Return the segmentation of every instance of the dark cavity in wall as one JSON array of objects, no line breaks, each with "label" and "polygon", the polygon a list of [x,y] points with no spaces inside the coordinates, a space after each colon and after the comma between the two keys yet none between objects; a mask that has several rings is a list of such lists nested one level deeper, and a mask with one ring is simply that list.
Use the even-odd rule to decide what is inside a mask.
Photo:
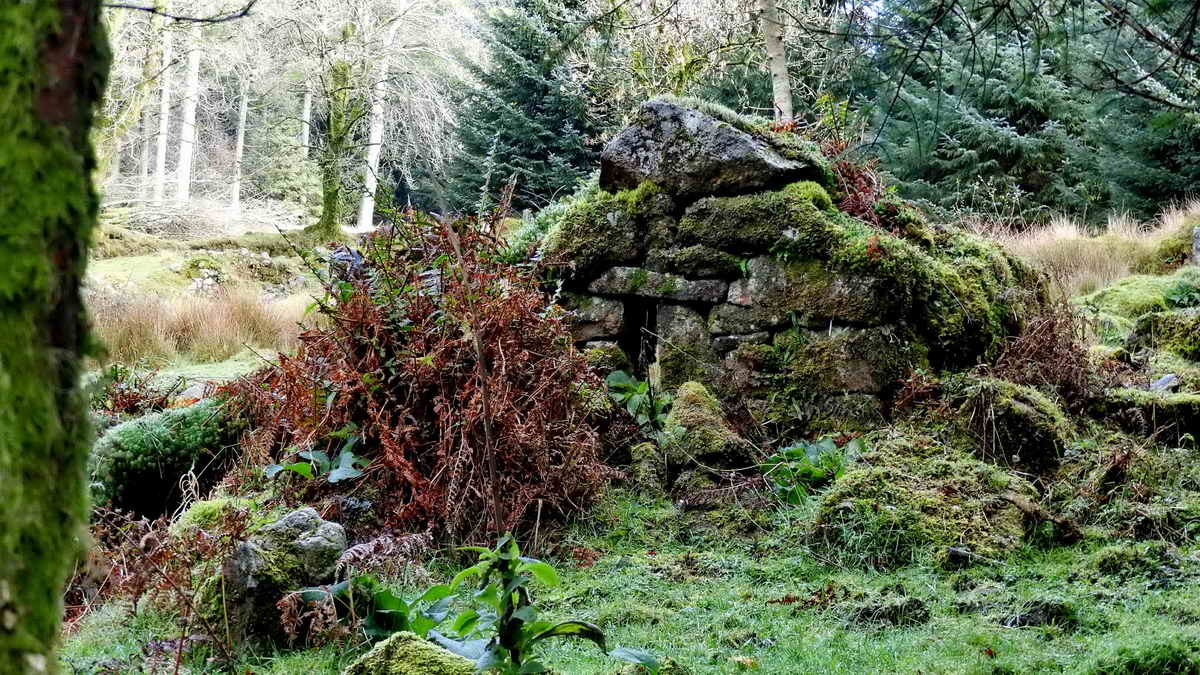
[{"label": "dark cavity in wall", "polygon": [[658,304],[654,301],[642,298],[628,298],[623,301],[624,323],[623,332],[618,339],[618,345],[629,358],[633,366],[635,376],[644,379],[647,375],[649,367],[655,360]]}]

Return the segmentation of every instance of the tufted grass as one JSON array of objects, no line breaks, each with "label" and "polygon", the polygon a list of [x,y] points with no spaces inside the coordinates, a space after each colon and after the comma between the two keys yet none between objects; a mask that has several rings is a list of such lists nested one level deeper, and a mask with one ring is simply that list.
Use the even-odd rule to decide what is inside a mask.
[{"label": "tufted grass", "polygon": [[1013,253],[1049,274],[1069,297],[1091,293],[1116,281],[1136,273],[1162,274],[1176,268],[1190,252],[1192,228],[1200,224],[1200,200],[1193,199],[1164,209],[1156,221],[1143,223],[1119,213],[1110,215],[1106,227],[1097,233],[1079,222],[1063,217],[1052,219],[1047,225],[1018,230],[1008,224],[978,222],[971,225],[976,232],[996,241]]}]

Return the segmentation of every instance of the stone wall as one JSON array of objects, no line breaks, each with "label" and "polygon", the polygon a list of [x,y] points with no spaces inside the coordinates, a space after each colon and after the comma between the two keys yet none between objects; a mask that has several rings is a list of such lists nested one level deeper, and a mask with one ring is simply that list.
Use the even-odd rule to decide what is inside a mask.
[{"label": "stone wall", "polygon": [[887,399],[913,368],[958,368],[992,357],[1032,303],[1044,301],[1044,290],[1036,274],[994,246],[956,230],[929,226],[914,207],[890,197],[876,205],[877,226],[852,217],[836,209],[837,180],[815,147],[798,136],[736,118],[721,119],[665,101],[650,101],[641,108],[633,124],[613,139],[602,154],[601,193],[569,210],[543,243],[544,260],[563,268],[576,339],[587,349],[620,349],[635,369],[666,390],[695,379],[723,397],[744,399],[762,420],[809,429],[869,427],[887,414]]}]

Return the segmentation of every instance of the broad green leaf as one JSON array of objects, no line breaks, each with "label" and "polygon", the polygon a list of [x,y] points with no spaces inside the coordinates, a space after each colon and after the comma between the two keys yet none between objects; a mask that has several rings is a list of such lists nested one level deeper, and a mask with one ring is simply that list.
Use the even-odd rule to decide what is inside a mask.
[{"label": "broad green leaf", "polygon": [[660,666],[655,656],[647,651],[621,647],[619,647],[609,652],[609,656],[616,659],[640,665],[646,668],[651,675],[655,675],[658,673]]},{"label": "broad green leaf", "polygon": [[557,586],[559,582],[559,578],[553,567],[546,563],[531,559],[529,559],[518,567],[518,572],[528,572],[541,583],[547,586]]},{"label": "broad green leaf", "polygon": [[579,621],[564,621],[536,635],[530,640],[531,644],[547,638],[556,637],[578,637],[590,640],[598,645],[602,650],[607,652],[604,633],[600,628],[590,623]]},{"label": "broad green leaf", "polygon": [[532,605],[527,605],[520,608],[513,613],[513,617],[524,622],[531,622],[537,619],[537,609]]},{"label": "broad green leaf", "polygon": [[314,477],[313,468],[311,464],[307,462],[299,462],[286,465],[282,468],[304,476],[310,480]]},{"label": "broad green leaf", "polygon": [[447,584],[437,584],[429,588],[420,596],[413,603],[426,602],[436,602],[453,595],[453,590],[451,586]]}]

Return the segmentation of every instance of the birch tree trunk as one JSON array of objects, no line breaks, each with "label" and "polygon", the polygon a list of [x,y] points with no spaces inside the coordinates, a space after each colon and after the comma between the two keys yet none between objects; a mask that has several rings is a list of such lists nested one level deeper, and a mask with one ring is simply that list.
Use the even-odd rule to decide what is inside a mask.
[{"label": "birch tree trunk", "polygon": [[378,184],[378,173],[385,119],[384,112],[386,89],[390,61],[386,55],[394,40],[397,26],[393,25],[386,35],[384,47],[385,53],[376,81],[372,84],[369,117],[367,152],[363,178],[363,193],[360,201],[357,226],[360,230],[372,226],[375,204],[375,195]]},{"label": "birch tree trunk", "polygon": [[150,145],[153,138],[153,122],[150,108],[145,108],[142,113],[140,154],[139,159],[139,170],[138,199],[143,203],[147,201],[149,196],[151,171],[150,166]]},{"label": "birch tree trunk", "polygon": [[312,111],[312,105],[313,97],[311,84],[306,82],[302,105],[301,118],[300,144],[302,151],[302,158],[307,159],[309,155],[309,151]]},{"label": "birch tree trunk", "polygon": [[234,175],[232,186],[230,209],[235,215],[240,214],[240,197],[245,134],[248,114],[248,89],[243,81],[239,108],[234,163]]},{"label": "birch tree trunk", "polygon": [[108,48],[100,22],[100,0],[27,0],[0,4],[0,78],[8,94],[0,99],[0,209],[4,222],[0,237],[0,387],[0,553],[0,674],[51,673],[59,670],[54,649],[59,637],[65,582],[81,552],[88,514],[85,470],[90,423],[78,381],[87,335],[80,286],[85,269],[87,246],[96,223],[98,198],[91,179],[97,165],[90,134],[108,71]]},{"label": "birch tree trunk", "polygon": [[160,76],[160,97],[158,133],[156,139],[156,150],[154,179],[151,200],[154,205],[162,205],[165,195],[167,152],[170,128],[171,88],[170,68],[172,61],[172,34],[168,31],[163,32],[163,67]]},{"label": "birch tree trunk", "polygon": [[787,63],[786,51],[783,42],[783,27],[775,0],[758,0],[761,26],[771,74],[776,121],[785,122],[793,120],[792,90]]},{"label": "birch tree trunk", "polygon": [[188,70],[182,104],[182,122],[180,132],[179,155],[176,176],[177,185],[175,199],[184,203],[190,199],[191,172],[195,148],[196,132],[196,114],[199,85],[200,49],[200,35],[199,24],[194,24],[189,31]]}]

